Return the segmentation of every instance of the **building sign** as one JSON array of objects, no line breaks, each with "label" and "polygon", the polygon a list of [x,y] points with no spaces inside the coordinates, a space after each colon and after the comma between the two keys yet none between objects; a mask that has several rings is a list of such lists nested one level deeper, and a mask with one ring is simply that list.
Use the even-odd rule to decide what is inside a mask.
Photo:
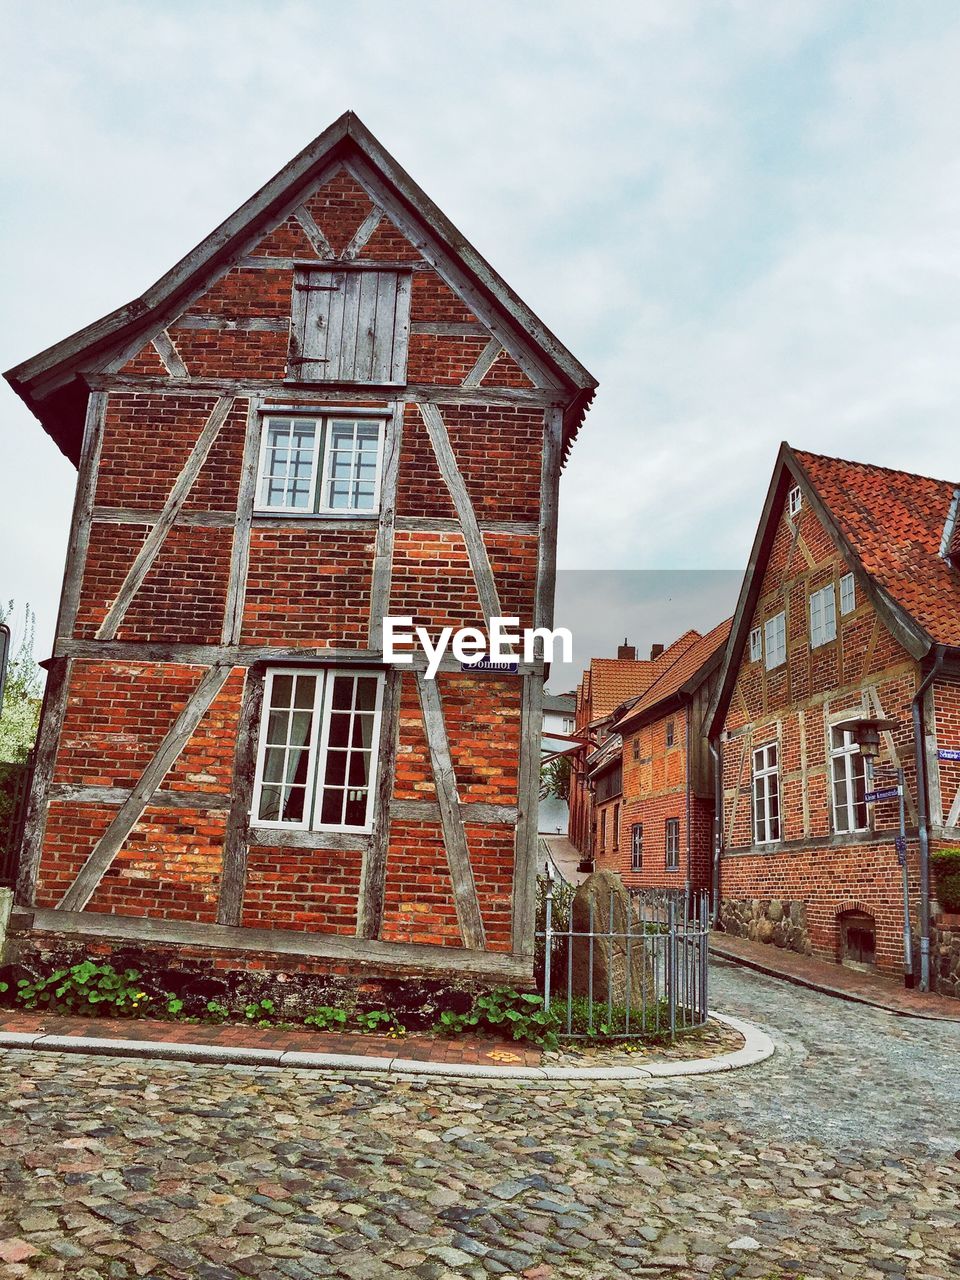
[{"label": "building sign", "polygon": [[948,761],[960,762],[960,749],[940,748],[937,751],[937,756],[939,760]]},{"label": "building sign", "polygon": [[494,661],[486,656],[474,662],[461,662],[461,672],[491,671],[515,674],[519,672],[519,662]]},{"label": "building sign", "polygon": [[889,787],[866,792],[864,798],[866,803],[874,803],[899,798],[900,794],[900,789],[898,785],[894,787]]}]

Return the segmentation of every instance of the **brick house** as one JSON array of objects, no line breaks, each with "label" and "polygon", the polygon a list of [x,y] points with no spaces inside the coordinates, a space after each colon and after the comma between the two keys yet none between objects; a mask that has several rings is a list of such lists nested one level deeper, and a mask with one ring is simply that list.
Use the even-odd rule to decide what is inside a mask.
[{"label": "brick house", "polygon": [[613,715],[613,737],[619,744],[619,794],[607,841],[598,843],[597,866],[617,871],[627,885],[701,890],[710,889],[715,801],[715,769],[707,734],[706,717],[719,677],[731,623],[730,618],[703,635],[692,629],[668,647],[656,662],[659,673],[644,693],[619,707]]},{"label": "brick house", "polygon": [[637,659],[635,647],[625,643],[619,647],[616,659],[594,658],[580,680],[576,693],[575,724],[574,733],[582,745],[571,754],[571,769],[568,837],[585,859],[594,859],[599,831],[594,795],[589,775],[598,762],[594,755],[610,736],[613,713],[621,703],[645,690],[654,678],[654,661],[663,650],[663,645],[653,646],[650,660]]},{"label": "brick house", "polygon": [[383,663],[382,617],[406,614],[432,631],[516,615],[524,626],[551,626],[559,472],[597,384],[351,113],[345,114],[140,298],[8,372],[8,379],[79,473],[55,647],[51,658],[17,894],[21,952],[92,943],[224,968],[525,978],[531,974],[543,661],[519,665],[518,673],[472,672],[447,659],[434,681],[422,669]]},{"label": "brick house", "polygon": [[[931,908],[928,851],[960,842],[960,552],[957,530],[958,488],[952,483],[800,452],[784,444],[779,454],[742,588],[710,726],[722,751],[721,921],[727,931],[895,974],[906,972],[902,872],[896,846],[899,818],[897,801],[866,803],[867,790],[895,785],[897,767],[905,776],[906,861],[913,939],[921,956],[910,963],[926,982]],[[956,943],[936,935],[934,969],[957,966]],[[860,748],[866,727],[879,737],[879,757],[873,766]]]}]

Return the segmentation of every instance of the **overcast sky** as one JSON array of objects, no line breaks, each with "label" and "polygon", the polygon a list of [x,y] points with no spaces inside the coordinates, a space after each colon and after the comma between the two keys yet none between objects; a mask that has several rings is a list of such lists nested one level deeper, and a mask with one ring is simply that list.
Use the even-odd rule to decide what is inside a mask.
[{"label": "overcast sky", "polygon": [[[625,3],[305,3],[300,2],[23,3],[2,4],[5,53],[1,92],[5,304],[0,313],[0,355],[5,369],[139,294],[346,108],[350,106],[602,384],[562,483],[560,565],[570,570],[742,570],[780,439],[804,448],[960,480],[960,147],[960,10],[955,2],[642,0]],[[6,385],[0,391],[0,599],[30,600],[38,613],[38,657],[50,652],[75,473]],[[737,586],[732,573],[691,612],[652,611],[643,588],[628,606],[590,622],[591,649],[612,653],[626,626],[643,647],[692,621],[706,627]]]}]

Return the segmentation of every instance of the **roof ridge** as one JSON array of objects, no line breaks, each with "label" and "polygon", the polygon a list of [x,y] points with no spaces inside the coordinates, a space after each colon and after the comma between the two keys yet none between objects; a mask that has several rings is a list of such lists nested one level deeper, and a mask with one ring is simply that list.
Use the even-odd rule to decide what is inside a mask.
[{"label": "roof ridge", "polygon": [[892,475],[900,475],[910,479],[918,479],[929,480],[939,484],[956,486],[958,482],[924,473],[912,472],[902,468],[887,467],[880,464],[864,462],[840,457],[834,455],[822,454],[789,446],[792,453],[800,459],[811,458],[823,461],[840,463],[846,466],[857,467],[872,471],[877,471]]}]

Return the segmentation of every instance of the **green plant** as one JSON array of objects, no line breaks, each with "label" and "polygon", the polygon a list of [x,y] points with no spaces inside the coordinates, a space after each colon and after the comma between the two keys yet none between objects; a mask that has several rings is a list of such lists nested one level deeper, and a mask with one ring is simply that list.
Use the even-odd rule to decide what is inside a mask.
[{"label": "green plant", "polygon": [[248,1003],[244,1008],[244,1016],[249,1021],[254,1021],[260,1026],[270,1026],[274,1019],[275,1006],[272,1000],[266,998],[261,1000]]},{"label": "green plant", "polygon": [[960,911],[960,848],[948,848],[937,851],[931,855],[931,861],[935,870],[937,898],[942,908],[949,912]]},{"label": "green plant", "polygon": [[132,968],[119,973],[109,963],[97,964],[89,959],[69,967],[57,969],[45,977],[18,980],[17,1001],[30,1010],[42,1007],[79,1013],[84,1015],[103,1014],[110,1016],[136,1016],[145,1012],[152,999],[139,985],[140,972]]},{"label": "green plant", "polygon": [[545,1010],[542,997],[532,993],[521,993],[508,986],[500,986],[476,997],[468,1012],[459,1014],[448,1011],[442,1012],[434,1030],[442,1034],[457,1034],[471,1030],[492,1030],[509,1033],[514,1040],[524,1040],[550,1049],[557,1048],[560,1022],[556,1009]]},{"label": "green plant", "polygon": [[165,993],[164,997],[165,1005],[165,1010],[168,1016],[175,1018],[181,1013],[184,1007],[184,1001],[171,993]]},{"label": "green plant", "polygon": [[365,1033],[384,1031],[394,1038],[401,1038],[406,1035],[406,1029],[399,1021],[393,1012],[386,1010],[372,1010],[364,1012],[356,1012],[355,1020],[361,1031]]},{"label": "green plant", "polygon": [[207,1001],[205,1008],[207,1016],[203,1020],[219,1024],[226,1020],[229,1015],[229,1009],[224,1004],[214,999]]},{"label": "green plant", "polygon": [[343,1008],[328,1006],[321,1006],[316,1008],[304,1018],[305,1025],[314,1027],[320,1031],[332,1030],[343,1031],[349,1019],[349,1013]]}]

